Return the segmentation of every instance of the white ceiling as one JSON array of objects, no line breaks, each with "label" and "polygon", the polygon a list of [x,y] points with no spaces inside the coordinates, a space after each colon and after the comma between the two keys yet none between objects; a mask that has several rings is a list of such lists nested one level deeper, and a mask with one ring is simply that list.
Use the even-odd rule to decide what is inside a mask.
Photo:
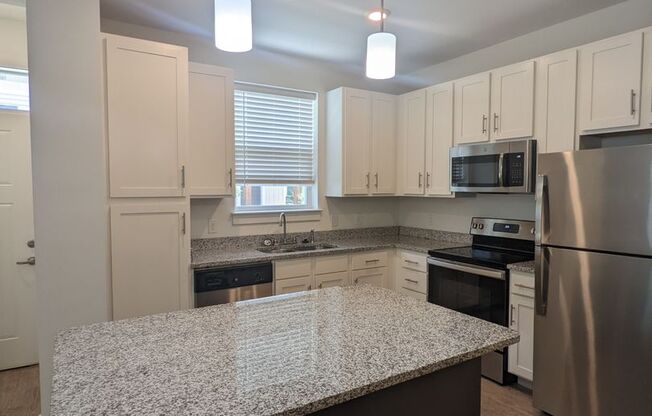
[{"label": "white ceiling", "polygon": [[[391,10],[391,15],[386,24],[386,30],[395,33],[398,38],[397,73],[404,74],[594,11],[624,1],[620,0],[385,0],[385,7]],[[380,0],[253,0],[254,48],[280,53],[323,60],[347,66],[352,65],[359,66],[364,59],[367,35],[377,30],[377,25],[365,18],[368,11],[379,6]],[[213,0],[101,0],[101,17],[145,26],[199,36],[211,40],[213,36]]]}]

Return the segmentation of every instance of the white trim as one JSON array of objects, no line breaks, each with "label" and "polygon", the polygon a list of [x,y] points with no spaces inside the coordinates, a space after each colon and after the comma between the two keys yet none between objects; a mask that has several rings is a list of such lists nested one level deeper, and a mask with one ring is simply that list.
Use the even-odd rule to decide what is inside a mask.
[{"label": "white trim", "polygon": [[307,209],[305,210],[282,210],[268,211],[232,212],[231,216],[233,225],[264,224],[272,224],[278,222],[280,213],[285,212],[287,216],[287,223],[308,222],[313,222],[320,221],[322,213],[322,210],[318,209]]}]

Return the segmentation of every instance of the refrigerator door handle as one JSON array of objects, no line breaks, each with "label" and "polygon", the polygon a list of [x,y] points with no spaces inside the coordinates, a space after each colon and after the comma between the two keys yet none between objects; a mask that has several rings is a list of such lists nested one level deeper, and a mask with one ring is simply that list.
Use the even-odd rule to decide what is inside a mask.
[{"label": "refrigerator door handle", "polygon": [[545,247],[536,246],[535,263],[535,310],[538,315],[545,316],[547,312],[549,278],[549,250]]},{"label": "refrigerator door handle", "polygon": [[546,235],[549,229],[548,222],[548,209],[549,205],[548,186],[548,177],[545,175],[537,175],[535,199],[536,199],[535,216],[535,244],[540,245],[542,242],[544,235]]}]

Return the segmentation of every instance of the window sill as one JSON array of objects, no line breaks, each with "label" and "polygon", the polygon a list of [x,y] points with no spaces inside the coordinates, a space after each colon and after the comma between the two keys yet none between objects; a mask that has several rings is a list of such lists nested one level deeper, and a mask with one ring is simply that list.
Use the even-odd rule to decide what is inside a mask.
[{"label": "window sill", "polygon": [[262,224],[269,224],[278,223],[280,214],[285,211],[288,223],[307,222],[315,222],[321,220],[322,210],[320,209],[306,209],[304,210],[295,210],[257,211],[244,211],[232,212],[232,221],[233,225]]}]

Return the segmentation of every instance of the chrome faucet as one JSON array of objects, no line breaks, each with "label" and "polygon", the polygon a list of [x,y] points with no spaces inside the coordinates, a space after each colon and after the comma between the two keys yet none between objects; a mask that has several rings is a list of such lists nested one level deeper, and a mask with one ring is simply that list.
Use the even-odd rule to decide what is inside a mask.
[{"label": "chrome faucet", "polygon": [[313,244],[315,243],[315,231],[316,230],[312,229],[310,231],[310,243]]},{"label": "chrome faucet", "polygon": [[281,212],[279,220],[279,226],[283,227],[283,237],[282,242],[283,244],[287,243],[287,221],[286,214],[285,212]]}]

